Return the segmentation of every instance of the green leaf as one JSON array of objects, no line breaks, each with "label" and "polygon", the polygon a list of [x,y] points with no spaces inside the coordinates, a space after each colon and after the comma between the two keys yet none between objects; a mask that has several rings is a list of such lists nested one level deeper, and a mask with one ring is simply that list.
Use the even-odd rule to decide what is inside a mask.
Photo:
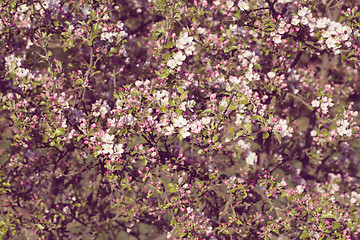
[{"label": "green leaf", "polygon": [[236,135],[235,134],[235,130],[234,127],[229,127],[229,131],[232,136]]},{"label": "green leaf", "polygon": [[230,105],[229,110],[231,111],[235,110],[237,108],[237,104],[234,102]]},{"label": "green leaf", "polygon": [[335,217],[333,213],[328,212],[324,214],[320,217],[325,218],[333,218],[334,220]]},{"label": "green leaf", "polygon": [[251,133],[253,129],[253,127],[251,123],[247,123],[245,127],[245,128],[249,134],[250,133]]},{"label": "green leaf", "polygon": [[309,231],[303,230],[302,235],[301,233],[300,239],[305,239],[309,237],[308,232]]},{"label": "green leaf", "polygon": [[342,225],[338,222],[334,222],[336,223],[333,223],[333,229],[337,229]]},{"label": "green leaf", "polygon": [[189,91],[184,91],[181,95],[179,99],[180,99],[180,101],[184,99],[185,97],[185,95],[187,95]]},{"label": "green leaf", "polygon": [[55,131],[55,136],[58,136],[64,134],[65,130],[64,128],[57,128]]},{"label": "green leaf", "polygon": [[259,115],[254,115],[252,118],[252,120],[256,120],[262,123],[265,122],[265,119]]},{"label": "green leaf", "polygon": [[277,138],[279,142],[280,145],[281,143],[281,136],[278,132],[274,132],[274,133]]},{"label": "green leaf", "polygon": [[45,227],[41,224],[37,224],[37,228],[40,230],[43,230]]},{"label": "green leaf", "polygon": [[269,137],[269,133],[268,132],[264,132],[262,138],[263,136],[263,140],[267,139]]},{"label": "green leaf", "polygon": [[242,136],[244,132],[245,131],[240,130],[242,131],[238,131],[236,134],[236,138]]},{"label": "green leaf", "polygon": [[170,53],[166,53],[164,56],[165,61],[169,60],[171,58],[171,54]]},{"label": "green leaf", "polygon": [[163,79],[167,78],[169,74],[170,74],[169,69],[165,68],[167,69],[163,69],[161,72],[160,78]]},{"label": "green leaf", "polygon": [[117,53],[118,52],[117,48],[113,47],[111,47],[110,52],[111,53]]},{"label": "green leaf", "polygon": [[79,78],[79,79],[76,80],[75,83],[76,84],[82,85],[83,84],[83,80]]},{"label": "green leaf", "polygon": [[171,48],[175,46],[175,44],[171,41],[170,41],[164,46],[167,48]]},{"label": "green leaf", "polygon": [[96,34],[98,31],[99,23],[95,23],[94,25],[93,23],[93,32]]}]

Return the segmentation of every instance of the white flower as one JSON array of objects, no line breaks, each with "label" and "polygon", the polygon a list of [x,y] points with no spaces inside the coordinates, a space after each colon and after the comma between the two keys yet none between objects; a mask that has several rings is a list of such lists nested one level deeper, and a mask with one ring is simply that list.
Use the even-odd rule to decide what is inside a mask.
[{"label": "white flower", "polygon": [[327,39],[326,40],[325,42],[328,48],[335,48],[337,43],[339,42],[335,39],[336,38],[331,37]]},{"label": "white flower", "polygon": [[334,105],[334,103],[332,103],[332,99],[327,97],[323,97],[321,103],[321,108],[323,112],[327,112],[329,107],[335,106]]},{"label": "white flower", "polygon": [[197,29],[197,33],[200,34],[205,34],[206,33],[206,29],[201,27],[200,27]]},{"label": "white flower", "polygon": [[313,137],[317,136],[317,131],[316,130],[312,130],[310,133],[311,136]]},{"label": "white flower", "polygon": [[358,116],[358,112],[356,111],[350,111],[351,116],[355,116],[354,117]]},{"label": "white flower", "polygon": [[102,116],[107,115],[105,114],[109,111],[108,110],[107,106],[101,106],[99,110],[99,111]]},{"label": "white flower", "polygon": [[250,143],[245,143],[245,141],[241,139],[241,140],[238,141],[237,144],[239,147],[246,151],[246,150],[250,149]]},{"label": "white flower", "polygon": [[274,78],[276,76],[274,72],[270,71],[267,75],[270,79]]},{"label": "white flower", "polygon": [[306,25],[308,25],[309,21],[310,20],[306,17],[302,17],[301,20],[301,24]]},{"label": "white flower", "polygon": [[323,39],[324,38],[328,38],[332,36],[331,35],[330,31],[324,31],[322,34]]},{"label": "white flower", "polygon": [[250,81],[254,80],[253,79],[253,72],[250,70],[249,70],[245,73],[245,77]]},{"label": "white flower", "polygon": [[101,138],[103,142],[108,143],[113,143],[114,135],[111,135],[107,133],[105,134],[104,134]]},{"label": "white flower", "polygon": [[169,125],[171,126],[168,126],[165,128],[167,132],[166,131],[165,135],[170,135],[174,133],[174,129],[175,130],[173,125]]},{"label": "white flower", "polygon": [[305,188],[305,186],[303,185],[298,185],[297,184],[296,189],[298,193],[298,194],[302,194]]},{"label": "white flower", "polygon": [[180,135],[184,138],[188,137],[189,135],[190,137],[190,133],[189,130],[188,132],[189,128],[190,127],[186,126],[182,128],[181,129],[179,132]]},{"label": "white flower", "polygon": [[273,38],[274,43],[278,44],[282,42],[282,39],[280,35],[278,34],[276,34]]},{"label": "white flower", "polygon": [[287,136],[291,137],[292,135],[293,129],[287,125],[287,121],[283,119],[280,119],[274,127],[274,131],[275,131],[279,132],[282,137]]},{"label": "white flower", "polygon": [[228,106],[228,102],[226,98],[225,98],[221,101],[220,101],[219,105],[224,108],[226,108]]},{"label": "white flower", "polygon": [[342,136],[347,135],[345,136],[350,137],[352,134],[352,132],[351,128],[347,128],[350,126],[350,122],[349,124],[348,120],[343,120],[340,122],[340,126],[336,129],[339,135]]},{"label": "white flower", "polygon": [[219,6],[221,4],[220,0],[217,0],[212,3],[216,6]]},{"label": "white flower", "polygon": [[226,3],[227,8],[229,8],[233,7],[234,3],[232,0],[228,0]]},{"label": "white flower", "polygon": [[236,119],[235,123],[238,127],[239,126],[242,124],[242,120],[244,120],[244,116],[240,114],[236,114]]},{"label": "white flower", "polygon": [[316,100],[313,100],[311,103],[314,108],[317,107],[321,106],[320,105],[320,101]]},{"label": "white flower", "polygon": [[175,60],[177,65],[182,65],[183,61],[187,58],[186,57],[182,52],[183,51],[180,51],[176,52],[173,56],[174,60]]},{"label": "white flower", "polygon": [[175,127],[179,127],[180,128],[186,125],[187,125],[187,120],[182,116],[177,117],[179,118],[173,118],[173,122]]},{"label": "white flower", "polygon": [[18,7],[18,11],[22,12],[22,13],[27,11],[29,8],[26,4],[23,4]]},{"label": "white flower", "polygon": [[302,7],[298,13],[298,16],[303,17],[308,13],[308,8],[306,7]]},{"label": "white flower", "polygon": [[187,44],[192,44],[193,38],[188,36],[188,32],[184,31],[186,32],[181,33],[180,36],[176,42],[176,47],[180,49],[184,49]]},{"label": "white flower", "polygon": [[240,79],[238,77],[230,76],[229,79],[230,82],[235,85],[240,83]]},{"label": "white flower", "polygon": [[172,59],[169,59],[167,62],[167,66],[171,68],[172,69],[174,69],[177,65],[177,64],[176,60]]},{"label": "white flower", "polygon": [[280,187],[284,187],[288,185],[288,183],[284,180],[282,180],[279,184]]},{"label": "white flower", "polygon": [[316,23],[316,27],[320,29],[324,28],[330,23],[330,19],[329,19],[325,17],[326,18],[322,18],[318,19],[318,21]]},{"label": "white flower", "polygon": [[298,16],[293,16],[291,22],[291,24],[296,26],[297,25],[300,23],[300,20]]},{"label": "white flower", "polygon": [[115,153],[118,154],[122,154],[124,152],[123,145],[124,144],[119,144],[115,145]]},{"label": "white flower", "polygon": [[238,27],[238,25],[236,24],[230,24],[229,27],[230,31],[234,32],[237,31]]},{"label": "white flower", "polygon": [[253,165],[257,162],[258,157],[257,157],[256,153],[252,152],[250,152],[246,158],[246,163],[252,166]]},{"label": "white flower", "polygon": [[102,145],[103,151],[102,150],[103,154],[113,154],[114,150],[113,152],[113,144],[104,144]]},{"label": "white flower", "polygon": [[201,123],[204,125],[206,125],[210,123],[211,122],[211,118],[209,117],[205,117],[201,119]]},{"label": "white flower", "polygon": [[339,185],[335,183],[334,182],[331,186],[331,191],[333,194],[339,190]]},{"label": "white flower", "polygon": [[191,44],[189,44],[184,47],[185,54],[189,56],[189,55],[193,55],[191,54],[195,51],[195,47],[193,43]]},{"label": "white flower", "polygon": [[241,0],[238,2],[238,6],[241,11],[244,11],[249,10],[249,3],[247,1],[243,1]]}]

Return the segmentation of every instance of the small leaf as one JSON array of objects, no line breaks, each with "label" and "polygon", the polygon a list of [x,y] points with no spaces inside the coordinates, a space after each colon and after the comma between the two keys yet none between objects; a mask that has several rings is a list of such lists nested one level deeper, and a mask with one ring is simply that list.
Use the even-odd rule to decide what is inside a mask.
[{"label": "small leaf", "polygon": [[213,142],[217,142],[218,138],[218,135],[215,135],[212,140]]},{"label": "small leaf", "polygon": [[163,69],[161,72],[161,74],[160,78],[163,79],[167,78],[169,74],[170,74],[169,69],[165,68],[167,69]]},{"label": "small leaf", "polygon": [[63,128],[59,128],[55,130],[55,136],[57,136],[62,135],[65,131],[65,129]]},{"label": "small leaf", "polygon": [[170,41],[164,46],[167,48],[171,48],[176,45],[171,41]]},{"label": "small leaf", "polygon": [[263,137],[264,140],[268,138],[269,137],[269,133],[268,132],[264,132],[262,137]]},{"label": "small leaf", "polygon": [[234,102],[230,105],[229,110],[231,111],[235,110],[237,108],[237,104]]},{"label": "small leaf", "polygon": [[280,145],[281,143],[281,136],[278,132],[274,132],[274,133],[277,138],[279,142]]},{"label": "small leaf", "polygon": [[252,120],[256,120],[262,123],[265,122],[265,119],[262,117],[258,115],[254,115],[252,118]]},{"label": "small leaf", "polygon": [[43,230],[45,227],[43,225],[39,224],[37,224],[37,228],[41,230]]},{"label": "small leaf", "polygon": [[308,232],[305,230],[304,230],[301,235],[300,238],[301,239],[305,239],[309,237]]},{"label": "small leaf", "polygon": [[251,133],[253,129],[253,127],[251,123],[247,123],[245,127],[245,128],[249,134],[250,133]]},{"label": "small leaf", "polygon": [[334,214],[329,212],[328,212],[324,214],[320,217],[325,218],[335,218]]},{"label": "small leaf", "polygon": [[236,135],[235,134],[235,130],[234,127],[229,127],[229,131],[232,136]]}]

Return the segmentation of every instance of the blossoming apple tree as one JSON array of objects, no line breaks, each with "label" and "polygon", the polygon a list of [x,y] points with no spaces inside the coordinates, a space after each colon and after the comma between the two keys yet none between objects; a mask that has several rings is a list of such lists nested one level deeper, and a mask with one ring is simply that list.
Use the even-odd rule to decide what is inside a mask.
[{"label": "blossoming apple tree", "polygon": [[5,0],[0,3],[1,87],[1,204],[0,235],[7,239],[152,239],[162,234],[171,239],[358,239],[360,202],[358,97],[359,81],[359,1],[307,0],[251,0],[247,1],[215,0],[174,1],[170,0],[97,1],[93,0]]}]

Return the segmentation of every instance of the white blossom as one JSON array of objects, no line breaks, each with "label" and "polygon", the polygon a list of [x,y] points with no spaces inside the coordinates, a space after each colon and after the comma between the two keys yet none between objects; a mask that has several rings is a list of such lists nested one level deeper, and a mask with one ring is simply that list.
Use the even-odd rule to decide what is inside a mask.
[{"label": "white blossom", "polygon": [[267,75],[270,79],[274,78],[276,75],[274,72],[270,71]]},{"label": "white blossom", "polygon": [[185,138],[191,135],[189,131],[188,132],[189,128],[190,127],[186,126],[182,128],[181,128],[179,132],[180,135],[184,138]]},{"label": "white blossom", "polygon": [[188,122],[187,121],[183,116],[179,116],[178,118],[173,118],[173,123],[175,127],[179,127],[180,128],[186,125],[187,125]]},{"label": "white blossom", "polygon": [[119,144],[115,145],[115,153],[118,154],[122,154],[124,152],[123,145],[124,144]]},{"label": "white blossom", "polygon": [[249,10],[249,3],[247,1],[243,1],[241,0],[238,2],[238,6],[241,11],[244,11]]},{"label": "white blossom", "polygon": [[287,121],[283,119],[280,119],[276,124],[274,127],[274,131],[276,131],[280,133],[281,137],[285,137],[286,136],[291,137],[292,135],[293,129],[287,125]]},{"label": "white blossom", "polygon": [[113,143],[114,135],[111,135],[107,133],[105,133],[101,138],[103,142],[108,143]]},{"label": "white blossom", "polygon": [[113,152],[113,144],[103,144],[102,146],[103,150],[102,153],[105,154],[113,154],[114,150]]},{"label": "white blossom", "polygon": [[176,52],[173,56],[174,60],[175,60],[177,65],[182,65],[183,61],[187,58],[186,57],[182,52],[183,51],[180,51]]},{"label": "white blossom", "polygon": [[296,26],[297,25],[300,23],[300,20],[298,16],[296,15],[292,17],[291,24]]},{"label": "white blossom", "polygon": [[252,166],[253,165],[257,162],[258,157],[257,157],[256,153],[252,152],[250,152],[246,158],[246,163]]},{"label": "white blossom", "polygon": [[274,43],[278,44],[282,42],[282,39],[280,35],[278,34],[276,34],[273,38]]},{"label": "white blossom", "polygon": [[172,59],[169,59],[167,62],[167,66],[171,68],[172,69],[174,69],[177,65],[177,64],[176,60]]},{"label": "white blossom", "polygon": [[320,105],[320,101],[318,100],[313,100],[311,103],[314,108],[317,107],[321,106]]}]

